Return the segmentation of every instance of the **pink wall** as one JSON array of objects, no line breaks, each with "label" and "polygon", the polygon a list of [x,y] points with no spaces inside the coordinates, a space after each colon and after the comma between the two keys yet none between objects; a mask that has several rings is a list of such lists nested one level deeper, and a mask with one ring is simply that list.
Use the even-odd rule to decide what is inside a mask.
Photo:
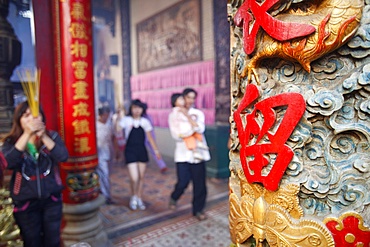
[{"label": "pink wall", "polygon": [[148,104],[148,114],[152,117],[154,125],[158,127],[168,127],[168,116],[171,110],[170,98],[172,93],[178,92],[181,93],[184,88],[189,87],[194,88],[198,93],[196,104],[196,107],[200,109],[205,113],[206,123],[208,125],[213,125],[215,121],[215,99],[214,60],[209,61],[205,61],[173,67],[139,74],[131,77],[131,85],[132,99],[139,99]]}]

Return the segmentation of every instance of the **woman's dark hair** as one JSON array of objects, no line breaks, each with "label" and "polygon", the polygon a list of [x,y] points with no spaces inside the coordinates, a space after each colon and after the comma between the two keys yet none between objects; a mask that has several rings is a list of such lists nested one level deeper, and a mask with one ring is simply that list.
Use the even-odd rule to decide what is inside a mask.
[{"label": "woman's dark hair", "polygon": [[132,116],[132,106],[138,106],[142,108],[143,110],[142,114],[140,115],[142,116],[146,114],[146,111],[148,107],[146,103],[143,102],[138,99],[134,99],[136,100],[132,100],[131,104],[129,108],[128,115],[131,116]]},{"label": "woman's dark hair", "polygon": [[192,88],[185,88],[182,93],[183,96],[185,96],[190,93],[194,93],[196,98],[197,96],[197,92]]},{"label": "woman's dark hair", "polygon": [[[7,141],[11,143],[12,144],[14,144],[23,133],[23,130],[21,125],[20,120],[23,115],[27,110],[29,106],[27,101],[23,101],[25,102],[20,103],[15,109],[13,117],[13,122],[12,127],[10,131],[3,139],[3,141]],[[41,105],[39,111],[42,117],[42,121],[46,124],[46,120],[45,115],[41,107]],[[39,145],[37,145],[42,143],[40,141],[40,143],[36,143],[36,146],[39,147]]]},{"label": "woman's dark hair", "polygon": [[100,116],[104,114],[105,113],[110,113],[111,111],[110,107],[108,106],[102,106],[98,108],[98,115]]},{"label": "woman's dark hair", "polygon": [[171,96],[171,103],[172,107],[175,107],[176,102],[178,98],[183,96],[183,94],[179,93],[173,93]]}]

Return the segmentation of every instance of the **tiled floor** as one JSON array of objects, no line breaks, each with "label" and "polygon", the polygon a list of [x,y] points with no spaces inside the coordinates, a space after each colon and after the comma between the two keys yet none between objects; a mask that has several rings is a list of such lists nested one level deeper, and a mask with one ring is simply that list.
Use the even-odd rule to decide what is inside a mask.
[{"label": "tiled floor", "polygon": [[122,246],[159,247],[177,247],[181,246],[185,247],[189,246],[193,247],[212,247],[225,247],[230,245],[227,213],[228,215],[228,208],[226,204],[222,206],[212,207],[207,211],[208,219],[200,222],[195,217],[183,217],[179,216],[172,220],[168,220],[167,222],[161,222],[159,227],[154,226],[138,236],[132,237],[119,242],[115,246],[124,247]]},{"label": "tiled floor", "polygon": [[168,166],[168,172],[165,174],[161,174],[155,164],[150,161],[146,172],[143,199],[148,209],[142,211],[131,211],[128,207],[128,203],[130,195],[129,181],[127,169],[124,165],[117,163],[113,164],[111,170],[112,194],[115,204],[101,207],[100,214],[104,227],[113,246],[150,246],[154,247],[159,246],[163,247],[170,246],[172,247],[181,246],[185,247],[190,246],[194,247],[201,246],[230,246],[228,227],[228,188],[227,179],[217,180],[208,178],[207,183],[208,194],[206,211],[208,218],[207,220],[200,222],[191,215],[191,184],[178,203],[178,209],[174,211],[168,209],[168,199],[176,180],[175,167],[171,160],[165,159]]}]

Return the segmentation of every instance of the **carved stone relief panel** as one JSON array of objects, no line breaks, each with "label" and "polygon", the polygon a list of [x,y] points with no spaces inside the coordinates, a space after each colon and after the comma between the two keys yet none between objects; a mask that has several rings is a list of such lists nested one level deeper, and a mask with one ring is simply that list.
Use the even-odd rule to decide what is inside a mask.
[{"label": "carved stone relief panel", "polygon": [[230,230],[232,242],[238,246],[345,246],[340,244],[354,244],[349,246],[368,246],[370,241],[370,145],[370,67],[369,63],[370,23],[370,0],[263,0],[228,0],[228,13],[231,26],[231,118],[231,137],[233,142],[230,154]]}]

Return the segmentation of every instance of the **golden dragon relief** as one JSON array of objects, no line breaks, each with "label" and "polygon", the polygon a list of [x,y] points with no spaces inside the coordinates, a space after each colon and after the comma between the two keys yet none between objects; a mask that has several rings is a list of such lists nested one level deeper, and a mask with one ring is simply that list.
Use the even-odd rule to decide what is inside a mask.
[{"label": "golden dragon relief", "polygon": [[[254,75],[258,84],[259,82],[256,69],[260,61],[267,58],[278,57],[288,60],[299,62],[307,72],[311,72],[311,62],[339,48],[353,37],[360,23],[362,12],[364,5],[364,0],[315,0],[311,1],[304,1],[301,4],[302,8],[286,10],[273,17],[287,24],[291,22],[310,25],[316,28],[314,32],[306,36],[284,41],[280,41],[271,37],[267,32],[260,30],[256,42],[256,49],[251,55],[250,60],[241,72],[241,77],[248,76],[248,81],[251,81],[252,74]],[[237,26],[243,26],[238,19],[234,21]],[[242,42],[246,42],[245,36]]]}]

